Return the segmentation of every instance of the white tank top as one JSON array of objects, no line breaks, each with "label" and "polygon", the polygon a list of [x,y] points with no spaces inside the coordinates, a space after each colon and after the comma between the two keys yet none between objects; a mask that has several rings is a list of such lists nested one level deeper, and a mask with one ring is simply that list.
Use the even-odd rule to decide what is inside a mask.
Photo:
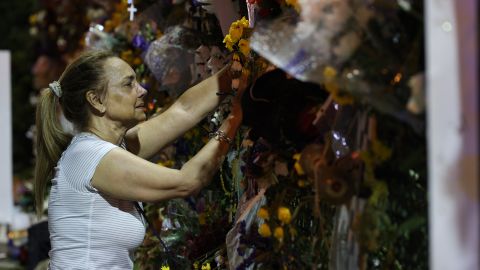
[{"label": "white tank top", "polygon": [[90,133],[80,133],[73,138],[71,144],[63,153],[56,167],[49,198],[48,217],[51,244],[52,248],[50,252],[50,269],[133,269],[133,255],[136,248],[142,243],[145,232],[145,225],[133,202],[116,199],[101,193],[91,186],[91,180],[97,166],[104,155],[117,146],[102,140]]}]

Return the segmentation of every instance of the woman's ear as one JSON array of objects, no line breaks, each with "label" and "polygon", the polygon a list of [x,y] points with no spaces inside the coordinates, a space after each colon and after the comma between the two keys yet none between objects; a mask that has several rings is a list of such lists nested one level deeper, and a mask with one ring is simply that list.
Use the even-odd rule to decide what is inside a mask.
[{"label": "woman's ear", "polygon": [[96,92],[94,90],[90,90],[86,92],[86,99],[92,107],[100,113],[104,113],[106,110],[106,108],[103,102]]}]

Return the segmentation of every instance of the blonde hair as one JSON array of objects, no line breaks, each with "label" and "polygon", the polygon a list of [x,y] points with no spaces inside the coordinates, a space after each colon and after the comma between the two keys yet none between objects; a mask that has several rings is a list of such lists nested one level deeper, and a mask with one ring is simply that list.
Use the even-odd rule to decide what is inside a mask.
[{"label": "blonde hair", "polygon": [[66,119],[73,123],[78,129],[83,130],[87,125],[90,113],[89,104],[86,99],[86,93],[90,90],[94,90],[100,93],[104,92],[107,83],[104,76],[105,72],[103,63],[109,58],[114,56],[111,52],[105,51],[90,51],[81,55],[68,66],[63,73],[58,81],[60,85],[62,94],[58,98],[53,91],[49,88],[43,90],[36,110],[36,126],[37,134],[36,145],[37,157],[36,157],[34,190],[37,215],[42,215],[44,210],[43,206],[45,195],[45,191],[48,181],[53,177],[54,169],[62,153],[67,147],[72,139],[72,135],[64,131],[60,123],[58,111],[62,111]]}]

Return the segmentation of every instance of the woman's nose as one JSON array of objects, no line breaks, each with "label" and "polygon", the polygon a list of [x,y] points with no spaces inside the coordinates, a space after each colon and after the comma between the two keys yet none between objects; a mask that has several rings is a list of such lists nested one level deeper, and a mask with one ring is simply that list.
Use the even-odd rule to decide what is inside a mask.
[{"label": "woman's nose", "polygon": [[137,90],[139,94],[139,97],[143,97],[149,92],[144,88],[143,88],[141,84],[138,83],[137,86]]}]

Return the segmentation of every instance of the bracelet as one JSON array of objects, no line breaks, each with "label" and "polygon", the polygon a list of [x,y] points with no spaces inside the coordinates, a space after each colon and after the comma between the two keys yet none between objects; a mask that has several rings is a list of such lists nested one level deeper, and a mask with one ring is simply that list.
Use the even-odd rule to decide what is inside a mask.
[{"label": "bracelet", "polygon": [[224,132],[220,130],[215,131],[217,132],[213,132],[209,134],[210,139],[211,138],[215,138],[217,141],[222,142],[228,142],[226,143],[230,144],[232,143],[232,139],[228,137]]},{"label": "bracelet", "polygon": [[216,92],[216,95],[219,96],[230,96],[234,97],[236,95],[236,91],[235,90],[231,92]]}]

